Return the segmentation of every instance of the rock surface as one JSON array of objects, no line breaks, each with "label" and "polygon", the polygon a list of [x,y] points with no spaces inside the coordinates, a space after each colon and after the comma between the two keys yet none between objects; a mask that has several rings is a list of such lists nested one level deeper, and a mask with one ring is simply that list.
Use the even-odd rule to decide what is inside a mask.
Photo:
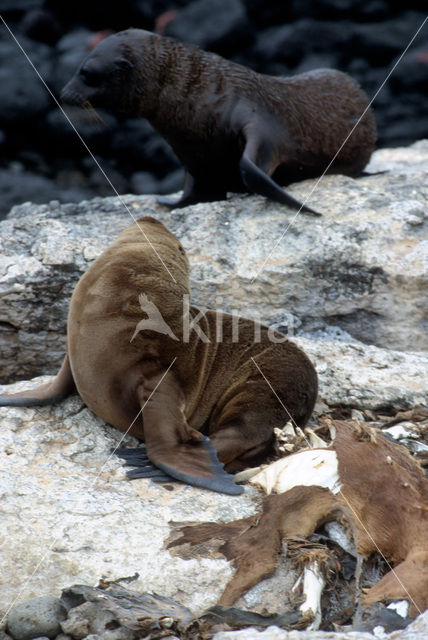
[{"label": "rock surface", "polygon": [[[320,411],[336,406],[388,413],[426,403],[428,359],[426,337],[426,241],[428,141],[421,142],[410,148],[376,152],[372,170],[389,170],[384,174],[353,180],[339,176],[326,177],[315,190],[311,204],[324,212],[320,220],[295,213],[259,197],[234,197],[227,203],[202,204],[168,213],[151,196],[122,198],[130,212],[115,197],[77,204],[20,205],[0,225],[0,350],[2,383],[55,371],[64,353],[66,319],[70,294],[80,275],[134,216],[155,215],[180,237],[190,257],[193,303],[235,311],[287,329],[315,362],[320,378]],[[198,613],[217,601],[233,570],[223,558],[181,559],[162,548],[170,530],[169,521],[232,520],[257,512],[257,489],[247,486],[242,496],[230,497],[178,484],[159,486],[145,480],[127,482],[120,462],[109,453],[123,436],[93,415],[76,395],[56,406],[36,408],[0,408],[0,491],[2,575],[8,576],[0,591],[0,610],[7,612],[12,603],[45,594],[58,597],[63,588],[75,583],[88,584],[134,576],[131,589],[161,593]],[[273,577],[256,586],[236,604],[256,610],[276,610],[295,578],[284,559]],[[274,639],[363,638],[363,634],[338,636],[269,630],[253,637]],[[308,196],[317,181],[309,181],[289,188],[299,199]],[[409,636],[410,628],[393,638],[424,638],[427,614],[415,622],[422,629]],[[23,381],[1,391],[29,387]],[[278,240],[291,222],[283,241]]]},{"label": "rock surface", "polygon": [[[0,593],[0,609],[6,609],[15,598],[24,599],[48,592],[54,595],[73,583],[96,584],[99,579],[112,580],[139,574],[131,587],[136,590],[155,592],[174,599],[198,613],[215,603],[231,575],[231,568],[224,559],[181,560],[162,548],[170,532],[169,521],[230,520],[250,515],[257,510],[258,492],[249,486],[242,496],[231,497],[176,484],[158,486],[150,481],[127,481],[121,462],[111,454],[111,448],[119,443],[123,435],[93,415],[76,395],[55,407],[15,409],[1,408],[2,428],[0,432],[0,491],[2,527],[0,534],[0,552],[2,559],[2,575],[9,576]],[[274,606],[271,579],[246,596],[248,604]],[[276,595],[290,588],[290,577],[279,571]],[[134,439],[126,437],[125,443],[137,443]]]}]

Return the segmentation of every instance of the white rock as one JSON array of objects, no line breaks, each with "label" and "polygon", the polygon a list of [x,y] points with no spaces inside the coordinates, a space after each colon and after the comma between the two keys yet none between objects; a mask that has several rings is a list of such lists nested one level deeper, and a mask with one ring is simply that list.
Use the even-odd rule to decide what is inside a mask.
[{"label": "white rock", "polygon": [[163,549],[163,544],[170,532],[169,521],[210,520],[232,520],[256,512],[255,490],[249,487],[242,496],[232,497],[173,483],[171,490],[147,480],[127,481],[119,458],[111,457],[110,451],[123,435],[105,424],[86,409],[78,397],[74,396],[55,407],[28,408],[1,408],[2,423],[11,427],[0,429],[0,507],[1,514],[0,555],[2,562],[2,576],[7,576],[0,591],[0,610],[7,610],[15,599],[27,599],[43,594],[59,595],[62,588],[77,583],[95,585],[103,576],[107,581],[139,573],[139,578],[129,586],[138,591],[153,591],[174,599],[197,612],[215,603],[233,572],[226,560],[206,558],[183,560]]}]

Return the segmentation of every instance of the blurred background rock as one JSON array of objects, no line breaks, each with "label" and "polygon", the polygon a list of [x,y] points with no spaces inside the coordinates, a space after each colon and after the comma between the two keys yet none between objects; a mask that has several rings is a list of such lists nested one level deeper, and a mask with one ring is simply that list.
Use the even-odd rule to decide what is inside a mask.
[{"label": "blurred background rock", "polygon": [[[405,3],[391,0],[291,0],[284,2],[273,0],[123,0],[119,3],[106,1],[0,0],[0,13],[56,96],[86,55],[104,36],[131,26],[150,30],[194,44],[267,74],[289,75],[320,67],[334,67],[347,72],[359,81],[370,97],[374,95],[426,16],[426,0],[409,0]],[[4,25],[0,23],[0,218],[4,217],[13,205],[29,200],[40,203],[56,199],[62,202],[75,202],[96,196],[112,195],[112,189],[53,101]],[[135,119],[119,120],[110,114],[102,113],[102,123],[78,119],[79,131],[119,193],[169,193],[181,189],[183,176],[180,164],[166,142],[155,133],[146,121]],[[428,22],[373,103],[379,130],[378,147],[404,146],[428,136]]]}]

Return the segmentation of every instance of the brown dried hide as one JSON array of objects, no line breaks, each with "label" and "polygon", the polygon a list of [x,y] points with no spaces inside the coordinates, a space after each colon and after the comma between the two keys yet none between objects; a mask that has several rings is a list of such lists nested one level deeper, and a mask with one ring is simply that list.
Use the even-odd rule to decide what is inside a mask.
[{"label": "brown dried hide", "polygon": [[337,434],[333,446],[337,453],[339,470],[342,487],[338,500],[349,509],[358,530],[356,544],[358,552],[367,557],[376,550],[393,563],[400,563],[363,596],[363,603],[368,604],[381,600],[407,599],[410,603],[410,612],[413,617],[428,607],[428,482],[421,467],[411,456],[404,446],[391,442],[377,430],[358,423],[336,421]]},{"label": "brown dried hide", "polygon": [[428,607],[428,482],[420,466],[403,446],[390,442],[378,430],[359,423],[335,420],[333,424],[337,434],[333,445],[338,457],[339,474],[342,485],[341,491],[335,497],[329,490],[316,486],[298,486],[282,494],[265,496],[261,514],[226,524],[204,523],[180,528],[181,537],[168,544],[168,548],[188,543],[193,547],[214,538],[225,542],[219,549],[237,570],[217,604],[230,606],[251,587],[274,572],[281,549],[281,540],[296,536],[307,536],[325,521],[336,518],[339,512],[351,518],[358,552],[366,557],[377,550],[392,563],[400,563],[362,596],[364,605],[383,600],[407,599],[410,603],[410,613],[413,617]]},{"label": "brown dried hide", "polygon": [[317,486],[298,486],[283,494],[266,496],[263,502],[262,514],[224,524],[206,523],[182,527],[180,531],[182,537],[168,543],[167,548],[185,544],[198,545],[213,538],[225,541],[219,550],[230,561],[237,570],[225,590],[217,604],[230,607],[238,598],[261,580],[272,575],[277,565],[282,539],[300,535],[307,536],[330,515],[335,503],[335,498],[328,490]]}]

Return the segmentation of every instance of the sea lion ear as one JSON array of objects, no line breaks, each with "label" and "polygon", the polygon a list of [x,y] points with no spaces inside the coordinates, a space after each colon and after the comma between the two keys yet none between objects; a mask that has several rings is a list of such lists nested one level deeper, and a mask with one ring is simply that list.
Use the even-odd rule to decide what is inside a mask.
[{"label": "sea lion ear", "polygon": [[130,70],[134,69],[134,64],[125,58],[121,58],[117,60],[117,65],[120,69],[125,70]]}]

